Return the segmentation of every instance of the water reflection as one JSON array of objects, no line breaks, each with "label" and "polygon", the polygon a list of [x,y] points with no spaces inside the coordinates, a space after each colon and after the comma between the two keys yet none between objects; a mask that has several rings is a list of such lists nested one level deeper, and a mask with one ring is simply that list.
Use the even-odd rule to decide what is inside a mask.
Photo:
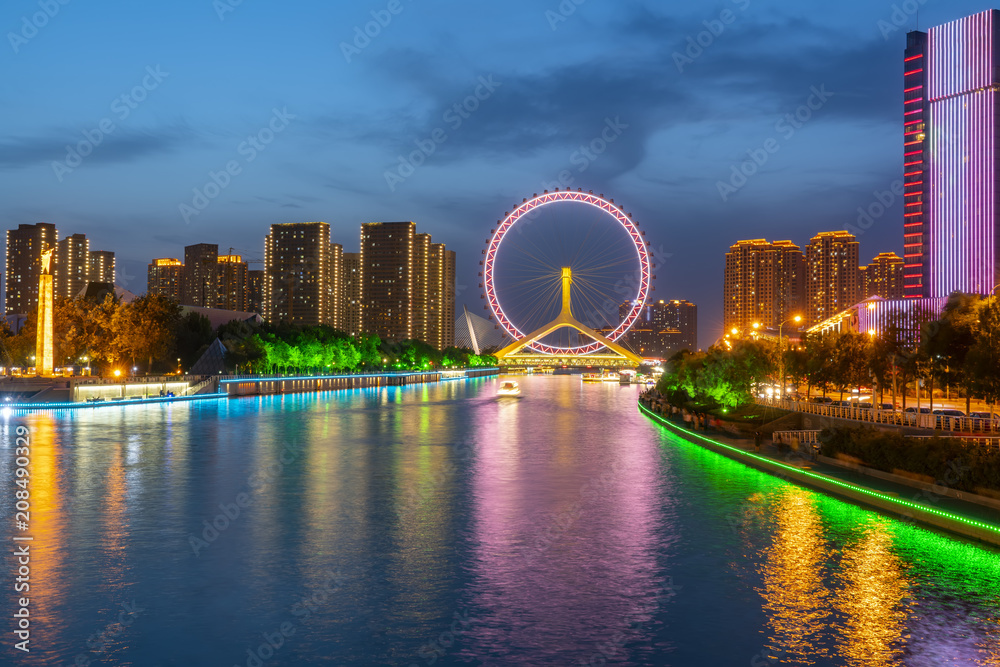
[{"label": "water reflection", "polygon": [[[654,442],[635,437],[633,427],[580,420],[577,412],[606,406],[623,398],[618,388],[595,387],[585,392],[558,379],[553,382],[540,381],[531,384],[532,398],[541,402],[522,420],[525,400],[482,406],[479,444],[472,479],[475,524],[470,603],[478,612],[465,656],[489,657],[499,664],[587,664],[595,656],[600,662],[624,659],[627,644],[650,642],[651,621],[665,609],[671,596],[661,590],[666,576],[657,558],[658,547],[667,552],[673,540],[661,533],[663,512],[672,502],[661,493],[663,479]],[[665,664],[661,647],[657,664]]]},{"label": "water reflection", "polygon": [[817,657],[828,655],[822,639],[830,616],[829,607],[830,592],[823,581],[829,553],[814,495],[796,487],[787,487],[774,502],[773,508],[775,524],[773,544],[765,553],[761,568],[763,587],[759,590],[765,601],[764,608],[770,633],[766,646],[768,658],[779,663],[813,665]]},{"label": "water reflection", "polygon": [[835,603],[836,608],[844,614],[845,620],[839,634],[838,651],[851,667],[883,667],[899,664],[898,659],[902,652],[907,612],[904,602],[910,589],[900,562],[893,550],[892,537],[884,522],[879,519],[866,526],[860,540],[845,548],[838,575],[842,585]]}]

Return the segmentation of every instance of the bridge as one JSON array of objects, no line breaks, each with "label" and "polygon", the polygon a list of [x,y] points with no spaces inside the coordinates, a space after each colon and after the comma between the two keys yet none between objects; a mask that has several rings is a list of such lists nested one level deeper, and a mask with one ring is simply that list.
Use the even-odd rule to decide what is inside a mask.
[{"label": "bridge", "polygon": [[[526,366],[549,365],[615,367],[639,366],[644,363],[643,358],[608,339],[593,329],[582,323],[573,316],[571,300],[572,270],[568,267],[563,267],[561,275],[562,285],[562,303],[560,312],[555,319],[532,332],[516,340],[495,353],[499,363],[504,366]],[[568,351],[564,354],[536,352],[532,350],[523,351],[549,334],[563,328],[574,329],[604,346],[605,350],[599,350],[593,353],[578,355]]]}]

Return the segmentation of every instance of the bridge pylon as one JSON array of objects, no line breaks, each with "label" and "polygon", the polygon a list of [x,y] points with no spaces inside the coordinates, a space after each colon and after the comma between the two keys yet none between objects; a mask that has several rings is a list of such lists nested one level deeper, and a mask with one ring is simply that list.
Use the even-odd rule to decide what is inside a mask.
[{"label": "bridge pylon", "polygon": [[645,362],[642,358],[608,339],[593,329],[580,322],[573,316],[571,301],[572,271],[570,267],[563,267],[561,272],[562,288],[562,306],[560,312],[555,319],[498,351],[495,355],[499,362],[510,358],[524,348],[534,343],[552,332],[562,328],[571,328],[600,343],[629,362],[638,366]]}]

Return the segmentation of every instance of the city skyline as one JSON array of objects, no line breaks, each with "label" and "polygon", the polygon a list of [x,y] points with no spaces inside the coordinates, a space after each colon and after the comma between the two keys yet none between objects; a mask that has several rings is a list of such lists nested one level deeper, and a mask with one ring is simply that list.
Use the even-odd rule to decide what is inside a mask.
[{"label": "city skyline", "polygon": [[[205,3],[179,2],[167,23],[200,39],[197,53],[182,53],[174,41],[155,35],[139,41],[145,19],[123,5],[113,19],[81,16],[65,6],[37,35],[6,52],[16,97],[8,101],[3,167],[10,188],[3,223],[51,221],[61,228],[85,230],[95,246],[116,246],[121,277],[135,290],[151,257],[175,257],[184,245],[198,239],[252,239],[271,223],[326,219],[337,232],[371,220],[413,219],[464,257],[480,254],[483,233],[512,202],[571,177],[571,186],[607,193],[624,201],[667,258],[656,280],[659,294],[703,304],[702,347],[722,324],[721,271],[695,278],[695,267],[720,263],[725,248],[750,224],[758,237],[789,238],[806,222],[814,230],[857,225],[858,217],[903,177],[899,161],[900,57],[908,31],[918,26],[914,15],[857,2],[807,9],[776,3],[723,3],[719,8],[577,5],[568,17],[553,8],[518,2],[469,17],[447,7],[405,8],[363,48],[354,47],[355,27],[364,28],[381,6],[329,8],[307,2],[277,16],[246,3],[221,14]],[[902,204],[891,205],[860,238],[863,257],[890,250],[902,255]],[[317,26],[286,52],[261,54],[248,47],[245,34],[287,29],[290,24]],[[66,160],[66,144],[80,142],[107,117],[116,129],[60,182],[52,163]],[[724,202],[716,185],[772,138],[780,148]],[[988,3],[956,2],[945,7],[921,6],[920,28],[988,9]],[[104,50],[85,49],[57,75],[52,67],[57,40],[71,50],[83,34],[91,41],[110,31]],[[409,173],[396,157],[417,151],[419,143],[435,151],[392,191],[385,173]],[[475,268],[459,262],[460,304],[479,309]],[[823,88],[833,95],[799,128],[778,122],[810,102]],[[211,194],[221,192],[186,223],[178,207],[197,204],[194,189]],[[256,73],[254,82],[225,75],[233,54]],[[128,34],[129,59],[115,63],[111,35]],[[23,10],[10,7],[0,13],[0,22],[17,35]],[[90,66],[104,71],[100,87],[79,88]],[[77,101],[71,114],[51,96],[55,90],[68,90]],[[546,44],[527,61],[521,52],[525,43]],[[335,93],[343,86],[357,87],[348,104]],[[266,129],[267,145],[242,142]],[[723,30],[696,45],[706,25]],[[735,20],[722,25],[720,9],[730,9]],[[274,78],[275,71],[299,73],[287,81]],[[779,210],[768,203],[778,194],[784,203]],[[701,242],[706,229],[715,241]]]}]

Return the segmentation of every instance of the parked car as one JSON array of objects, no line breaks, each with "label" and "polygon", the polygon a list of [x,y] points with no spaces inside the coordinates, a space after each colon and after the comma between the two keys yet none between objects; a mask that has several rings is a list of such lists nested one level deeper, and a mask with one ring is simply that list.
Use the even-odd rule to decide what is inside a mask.
[{"label": "parked car", "polygon": [[965,417],[966,415],[964,412],[956,409],[933,409],[933,414],[939,415],[943,415],[953,417]]},{"label": "parked car", "polygon": [[977,431],[992,431],[1000,421],[1000,415],[988,412],[971,412],[969,415],[973,422],[973,429]]},{"label": "parked car", "polygon": [[992,420],[1000,420],[1000,416],[995,413],[985,412],[971,412],[968,416],[977,419]]},{"label": "parked car", "polygon": [[[906,413],[911,413],[915,414],[918,410],[918,409],[914,407],[908,407],[903,411]],[[918,411],[922,414],[931,414],[930,408],[921,407]]]},{"label": "parked car", "polygon": [[813,403],[819,404],[830,405],[833,403],[833,399],[825,396],[815,397],[812,400]]},{"label": "parked car", "polygon": [[948,427],[953,429],[954,423],[954,419],[965,417],[965,413],[956,409],[936,409],[932,411],[936,417],[935,422],[936,428]]},{"label": "parked car", "polygon": [[878,410],[889,411],[895,411],[896,407],[891,403],[881,403],[876,406]]}]

